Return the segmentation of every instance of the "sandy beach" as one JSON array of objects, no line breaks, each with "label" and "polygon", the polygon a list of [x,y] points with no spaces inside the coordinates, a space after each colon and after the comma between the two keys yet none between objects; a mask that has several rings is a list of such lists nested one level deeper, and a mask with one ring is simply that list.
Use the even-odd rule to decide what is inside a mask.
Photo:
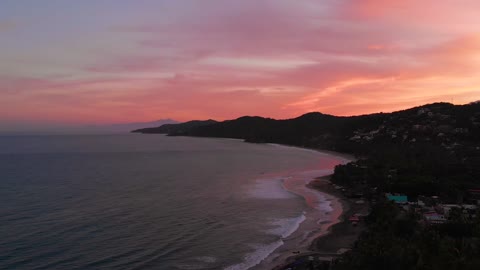
[{"label": "sandy beach", "polygon": [[[317,265],[319,260],[338,257],[342,253],[350,249],[364,228],[363,222],[354,226],[348,219],[356,213],[367,213],[368,205],[356,205],[356,200],[345,197],[341,190],[336,189],[330,180],[333,173],[333,169],[325,171],[310,171],[287,180],[283,184],[285,189],[304,198],[309,209],[306,213],[307,218],[293,235],[283,240],[284,244],[258,265],[250,270],[259,270],[268,269],[279,270],[291,268],[292,264],[296,266],[292,269],[307,269],[310,259],[316,261]],[[356,159],[353,155],[308,148],[303,149],[320,152],[325,155],[341,158],[343,165]],[[299,147],[274,144],[277,146],[299,148]]]},{"label": "sandy beach", "polygon": [[319,177],[307,184],[307,187],[313,191],[322,193],[330,203],[332,210],[329,214],[329,219],[327,219],[319,225],[319,230],[315,231],[313,235],[305,240],[303,244],[294,249],[286,250],[274,261],[278,262],[265,269],[271,269],[276,270],[287,269],[293,265],[298,267],[294,269],[307,269],[306,266],[314,264],[319,264],[319,259],[322,260],[336,257],[340,254],[348,250],[354,243],[360,234],[365,228],[362,222],[355,226],[348,220],[353,214],[358,213],[365,214],[368,210],[368,206],[364,204],[360,205],[355,203],[355,201],[346,197],[330,183],[330,175]]}]

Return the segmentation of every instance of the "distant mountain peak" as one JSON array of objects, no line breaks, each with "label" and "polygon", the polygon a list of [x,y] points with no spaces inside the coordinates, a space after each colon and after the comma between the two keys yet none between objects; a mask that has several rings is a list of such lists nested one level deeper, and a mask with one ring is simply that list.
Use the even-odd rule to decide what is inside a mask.
[{"label": "distant mountain peak", "polygon": [[181,134],[193,128],[204,126],[213,125],[211,124],[219,123],[217,121],[211,119],[207,120],[194,120],[183,123],[164,124],[160,126],[137,129],[130,131],[134,133],[138,133],[155,134],[155,133],[162,134]]}]

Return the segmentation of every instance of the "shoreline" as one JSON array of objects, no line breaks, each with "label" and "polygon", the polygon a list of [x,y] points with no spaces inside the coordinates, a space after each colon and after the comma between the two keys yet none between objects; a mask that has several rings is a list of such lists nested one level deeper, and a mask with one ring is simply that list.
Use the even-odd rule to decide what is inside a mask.
[{"label": "shoreline", "polygon": [[[327,201],[330,201],[330,205],[332,209],[331,213],[337,213],[334,218],[330,217],[318,224],[318,232],[313,236],[306,240],[306,245],[283,251],[277,258],[277,263],[270,265],[270,267],[265,269],[280,270],[288,268],[288,266],[298,260],[318,253],[315,243],[331,233],[332,227],[341,222],[345,213],[345,206],[349,207],[338,197],[328,192],[313,186],[312,183],[319,181],[324,181],[329,178],[331,174],[315,178],[307,183],[305,187],[315,192],[321,192],[325,196]],[[311,209],[314,211],[321,211],[317,209]]]},{"label": "shoreline", "polygon": [[282,270],[287,268],[296,262],[301,262],[306,263],[312,258],[318,262],[319,256],[326,260],[331,260],[339,256],[350,249],[358,238],[360,234],[365,228],[363,222],[354,227],[347,218],[356,213],[365,213],[368,209],[368,205],[359,205],[355,204],[354,200],[345,197],[342,192],[334,188],[330,181],[332,174],[318,177],[309,182],[306,187],[327,196],[327,198],[331,203],[333,208],[332,212],[341,211],[334,219],[327,220],[320,225],[321,229],[320,233],[311,238],[308,246],[297,254],[292,254],[291,249],[277,257],[282,261],[268,269],[277,270]]},{"label": "shoreline", "polygon": [[[264,269],[281,270],[287,269],[294,262],[300,260],[306,260],[313,257],[310,256],[337,255],[339,250],[350,248],[359,236],[361,230],[357,229],[352,231],[350,227],[352,227],[348,219],[354,212],[354,202],[343,195],[341,191],[335,189],[329,180],[332,175],[335,166],[348,163],[357,159],[354,155],[346,153],[341,153],[328,150],[291,145],[271,143],[263,143],[261,144],[277,147],[293,148],[304,151],[308,151],[315,152],[336,159],[338,162],[330,168],[330,173],[318,175],[312,175],[303,181],[303,188],[310,190],[318,196],[326,198],[321,202],[330,202],[331,211],[327,211],[319,209],[310,205],[307,197],[294,191],[288,190],[302,197],[310,208],[313,218],[321,216],[323,218],[316,220],[315,230],[307,230],[300,228],[294,233],[307,235],[302,241],[293,246],[291,242],[289,247],[285,242],[293,239],[282,239],[283,244],[257,264],[247,269],[256,270]],[[241,139],[229,138],[207,137],[199,137],[201,138],[241,141],[244,143],[250,143]],[[187,137],[200,138],[194,136],[180,136]]]},{"label": "shoreline", "polygon": [[[331,173],[323,175],[310,177],[308,182],[302,185],[312,191],[326,197],[326,201],[330,201],[330,205],[332,209],[327,215],[331,213],[336,213],[336,217],[326,219],[318,224],[317,230],[307,231],[302,232],[315,234],[305,239],[306,244],[296,245],[294,249],[288,249],[280,251],[271,261],[265,261],[268,257],[274,255],[272,253],[255,266],[248,268],[252,270],[268,269],[277,270],[283,270],[288,268],[290,264],[298,260],[307,259],[311,256],[319,256],[336,254],[340,251],[350,248],[363,230],[362,226],[357,226],[355,230],[350,229],[352,226],[348,219],[355,211],[354,202],[343,195],[341,191],[334,189],[330,181],[335,166],[349,163],[358,159],[352,154],[343,153],[322,149],[275,143],[261,143],[277,147],[294,148],[299,150],[316,152],[339,160],[340,162],[331,168]],[[218,139],[241,141],[244,143],[251,143],[242,139],[230,138],[208,137],[201,137],[201,138]],[[311,211],[320,213],[320,209],[312,207]],[[184,136],[187,137],[199,138],[194,136]],[[306,201],[307,198],[302,196]]]},{"label": "shoreline", "polygon": [[342,208],[342,213],[336,223],[331,225],[325,234],[316,238],[311,244],[311,249],[316,252],[331,253],[338,253],[339,249],[349,248],[352,246],[359,235],[365,228],[363,223],[359,223],[357,226],[353,226],[348,218],[357,213],[366,214],[369,207],[367,203],[359,205],[354,202],[358,199],[352,199],[345,197],[341,191],[334,188],[330,181],[331,174],[327,176],[320,177],[310,182],[309,187],[318,191],[329,194],[337,198]]},{"label": "shoreline", "polygon": [[[351,162],[357,160],[357,159],[353,154],[337,152],[330,150],[326,150],[318,148],[311,148],[299,146],[283,144],[273,143],[265,143],[268,145],[284,147],[289,148],[295,148],[301,150],[307,150],[321,153],[328,156],[333,156],[341,159],[345,161],[346,163]],[[246,142],[249,143],[251,142]]]},{"label": "shoreline", "polygon": [[[330,203],[332,210],[322,214],[327,217],[324,221],[317,222],[317,228],[312,230],[303,230],[300,228],[294,233],[313,234],[304,239],[305,243],[299,243],[293,247],[289,246],[285,243],[277,251],[273,259],[269,257],[275,254],[273,253],[249,270],[284,270],[289,268],[296,262],[303,261],[304,263],[313,258],[324,257],[337,257],[350,249],[358,238],[364,228],[364,224],[352,228],[353,226],[348,219],[355,213],[361,212],[359,207],[355,207],[355,201],[344,196],[342,191],[335,189],[330,179],[334,172],[335,166],[349,163],[358,159],[353,155],[326,150],[281,144],[269,143],[265,144],[277,147],[294,148],[299,150],[315,152],[338,159],[340,162],[330,169],[331,173],[309,177],[308,182],[304,183],[303,187],[326,198]],[[322,215],[321,210],[309,204],[307,197],[288,188],[285,188],[295,194],[302,197],[311,208],[313,215]],[[332,212],[335,218],[329,216]],[[369,207],[365,205],[361,208]]]}]

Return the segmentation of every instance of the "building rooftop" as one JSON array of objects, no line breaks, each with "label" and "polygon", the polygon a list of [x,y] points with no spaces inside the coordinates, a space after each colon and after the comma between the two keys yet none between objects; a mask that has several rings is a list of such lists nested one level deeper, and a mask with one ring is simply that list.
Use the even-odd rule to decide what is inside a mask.
[{"label": "building rooftop", "polygon": [[391,201],[393,201],[397,203],[407,203],[408,201],[408,197],[405,195],[387,195],[387,199]]}]

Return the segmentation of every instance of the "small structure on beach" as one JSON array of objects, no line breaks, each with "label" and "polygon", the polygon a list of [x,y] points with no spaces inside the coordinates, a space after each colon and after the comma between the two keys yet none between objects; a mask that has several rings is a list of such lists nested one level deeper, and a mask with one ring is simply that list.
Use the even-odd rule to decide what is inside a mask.
[{"label": "small structure on beach", "polygon": [[436,211],[442,213],[446,216],[449,217],[450,213],[451,210],[455,208],[458,209],[466,216],[472,217],[475,216],[478,206],[476,205],[462,204],[441,204],[440,207],[441,211]]},{"label": "small structure on beach", "polygon": [[424,216],[423,214],[425,221],[429,224],[442,224],[446,222],[446,218],[442,215],[435,212],[426,212],[428,213],[424,213]]},{"label": "small structure on beach", "polygon": [[363,200],[358,200],[354,202],[358,205],[362,205],[365,204],[365,201]]},{"label": "small structure on beach", "polygon": [[350,217],[349,220],[353,226],[356,226],[360,221],[360,220],[359,216],[355,215],[354,215]]},{"label": "small structure on beach", "polygon": [[360,220],[360,219],[357,215],[354,215],[348,219],[350,220],[348,221],[353,222],[359,222]]}]

